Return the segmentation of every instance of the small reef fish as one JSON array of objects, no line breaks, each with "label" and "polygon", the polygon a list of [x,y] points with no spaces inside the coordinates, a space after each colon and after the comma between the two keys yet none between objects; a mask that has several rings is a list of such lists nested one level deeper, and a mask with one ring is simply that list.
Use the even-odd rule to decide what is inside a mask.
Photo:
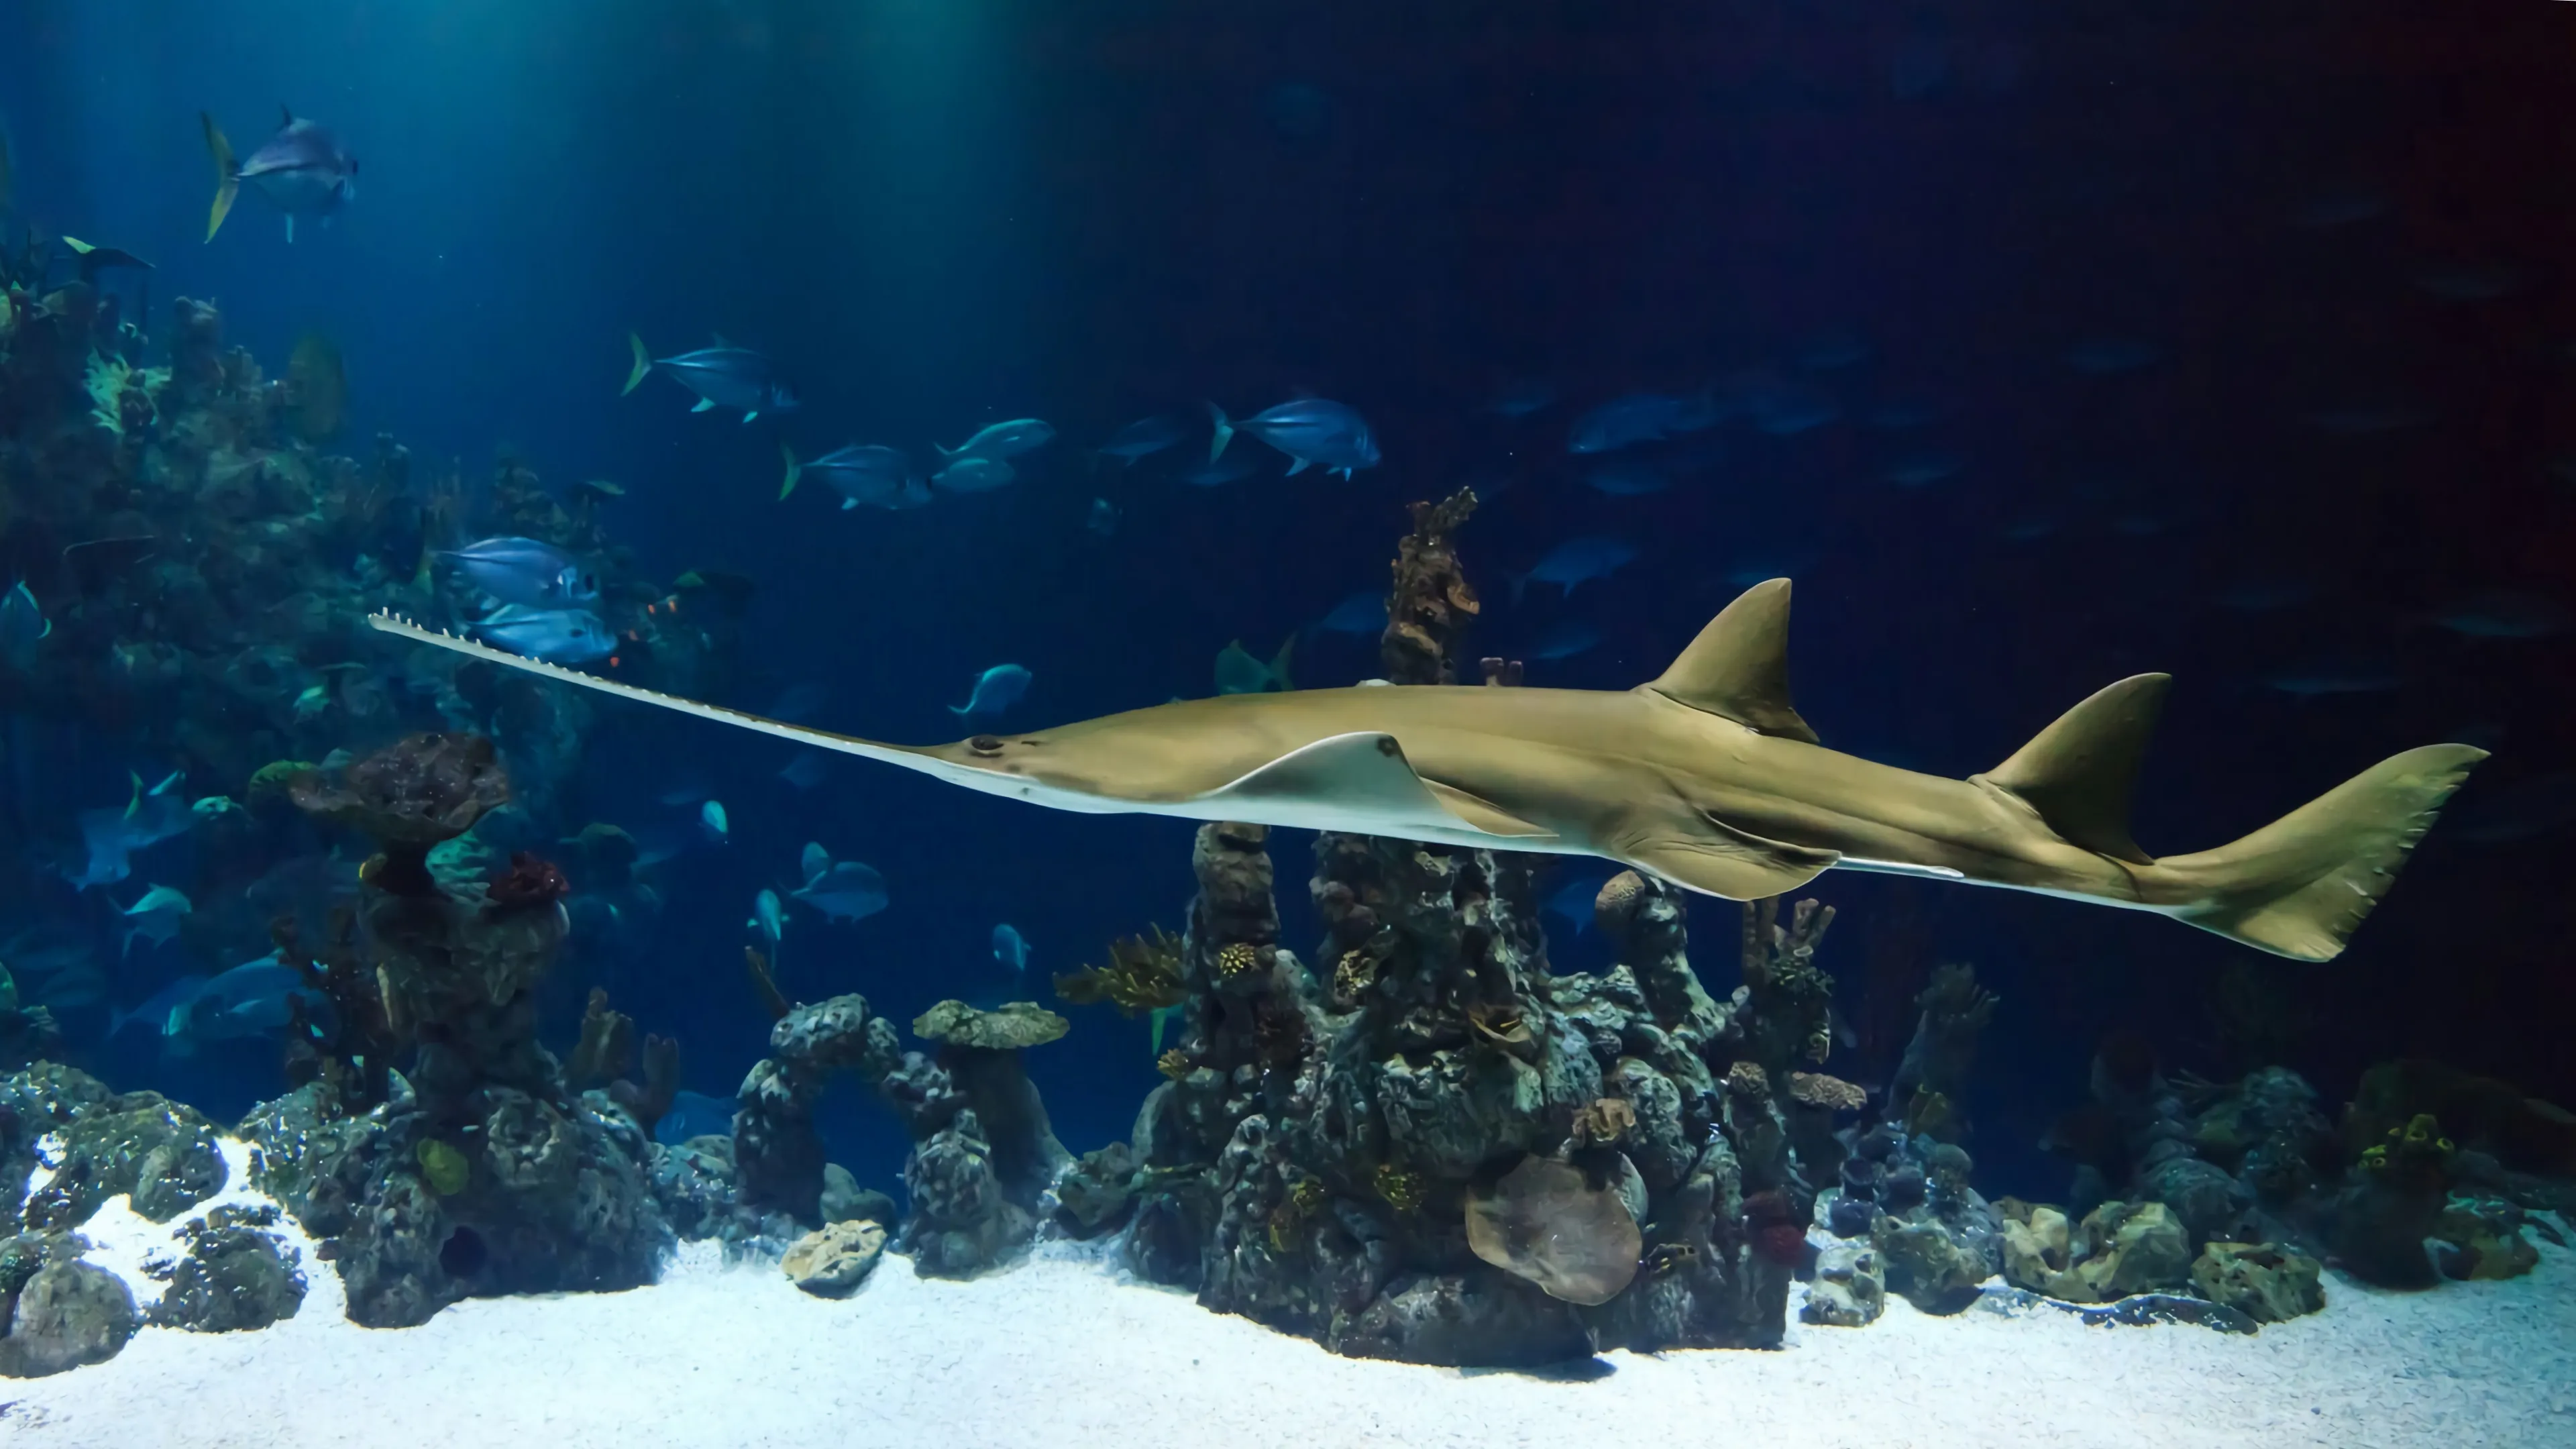
[{"label": "small reef fish", "polygon": [[991,951],[995,961],[1015,976],[1025,975],[1031,949],[1024,936],[1012,925],[1004,923],[994,926],[990,938]]},{"label": "small reef fish", "polygon": [[701,806],[698,817],[701,830],[709,840],[718,845],[727,843],[729,836],[729,815],[720,800],[708,799]]},{"label": "small reef fish", "polygon": [[752,916],[746,921],[746,929],[754,931],[768,942],[773,959],[783,935],[784,921],[784,907],[779,895],[775,890],[764,888],[755,897]]},{"label": "small reef fish", "polygon": [[232,147],[209,114],[201,113],[201,125],[217,174],[217,189],[210,211],[205,241],[212,242],[232,207],[242,184],[248,183],[284,212],[287,241],[293,242],[297,215],[308,215],[324,220],[354,196],[354,182],[360,165],[327,129],[281,105],[281,126],[275,134],[245,160],[237,160]]},{"label": "small reef fish", "polygon": [[1214,666],[1215,689],[1219,695],[1246,694],[1294,690],[1288,671],[1295,641],[1292,635],[1281,647],[1271,662],[1265,664],[1243,648],[1239,640],[1231,642],[1216,658]]},{"label": "small reef fish", "polygon": [[1599,631],[1590,624],[1575,620],[1563,620],[1542,631],[1530,644],[1523,657],[1530,660],[1551,661],[1574,657],[1595,648],[1602,640]]},{"label": "small reef fish", "polygon": [[997,462],[1035,450],[1053,439],[1055,431],[1051,425],[1039,419],[1018,419],[986,425],[956,449],[938,448],[941,457],[952,462],[971,459],[983,459]]},{"label": "small reef fish", "polygon": [[1031,671],[1017,664],[1007,663],[993,666],[980,673],[965,704],[949,707],[951,713],[966,718],[996,715],[1007,710],[1024,696],[1033,679]]},{"label": "small reef fish", "polygon": [[20,580],[0,600],[0,663],[15,671],[24,672],[32,668],[39,643],[50,635],[53,626],[43,613],[35,597],[24,582]]},{"label": "small reef fish", "polygon": [[759,352],[734,346],[720,339],[712,346],[662,359],[653,358],[638,334],[630,332],[632,366],[620,396],[631,394],[651,371],[659,368],[700,399],[691,411],[707,411],[720,407],[739,409],[746,424],[763,412],[794,411],[801,403],[792,388],[775,377],[769,359]]},{"label": "small reef fish", "polygon": [[1566,597],[1582,582],[1609,576],[1636,558],[1637,548],[1621,540],[1604,536],[1583,536],[1566,541],[1544,555],[1528,572],[1512,576],[1513,597],[1517,604],[1530,581],[1557,585]]},{"label": "small reef fish", "polygon": [[599,577],[562,548],[518,535],[484,539],[457,550],[440,551],[481,590],[503,604],[514,604],[537,610],[588,608],[596,603],[600,595]]},{"label": "small reef fish", "polygon": [[130,873],[130,854],[186,832],[197,818],[184,792],[184,775],[176,771],[146,791],[139,775],[130,775],[133,795],[124,809],[105,808],[82,811],[77,818],[89,858],[82,874],[68,878],[78,890],[125,880]]},{"label": "small reef fish", "polygon": [[1016,471],[1011,464],[996,458],[969,455],[959,457],[932,478],[933,485],[950,493],[966,493],[987,491],[1008,485],[1017,478]]},{"label": "small reef fish", "polygon": [[790,446],[781,444],[786,469],[778,499],[784,500],[792,493],[803,476],[814,475],[841,496],[843,510],[864,506],[895,510],[923,506],[932,500],[927,487],[913,474],[910,459],[902,450],[882,445],[849,445],[801,464]]},{"label": "small reef fish", "polygon": [[476,636],[517,653],[562,664],[586,663],[609,657],[615,652],[616,640],[599,616],[585,609],[537,609],[510,603],[469,626]]},{"label": "small reef fish", "polygon": [[1090,504],[1086,517],[1086,530],[1097,537],[1106,538],[1113,536],[1117,529],[1120,515],[1118,509],[1105,498],[1095,497]]},{"label": "small reef fish", "polygon": [[1003,738],[982,733],[941,746],[907,747],[770,721],[517,657],[376,613],[369,626],[433,647],[707,719],[875,760],[981,793],[1083,814],[1131,813],[1376,835],[1437,845],[1596,857],[1704,894],[1741,902],[1789,894],[1833,867],[2013,889],[2158,914],[2276,955],[2317,962],[2338,956],[2444,805],[2488,752],[2463,744],[2432,744],[2392,755],[2244,838],[2199,852],[2151,857],[2129,835],[2128,788],[2171,677],[2133,674],[2080,701],[1992,769],[1966,780],[1945,778],[1830,751],[1793,707],[1786,684],[1790,581],[1773,579],[1746,591],[1709,623],[1661,675],[1634,690],[1355,687],[1181,701]]},{"label": "small reef fish", "polygon": [[856,921],[884,910],[891,899],[883,876],[872,867],[857,861],[834,862],[819,844],[808,843],[801,862],[806,877],[803,885],[789,895],[823,913],[828,919]]},{"label": "small reef fish", "polygon": [[1386,596],[1380,591],[1363,590],[1345,597],[1314,626],[1322,632],[1360,635],[1382,634],[1388,622]]},{"label": "small reef fish", "polygon": [[136,938],[145,939],[155,946],[166,945],[178,932],[181,917],[193,913],[192,901],[184,894],[174,888],[154,884],[134,904],[118,909],[128,923],[119,956],[129,956]]},{"label": "small reef fish", "polygon": [[1235,423],[1213,403],[1206,404],[1214,425],[1209,462],[1218,462],[1236,431],[1246,432],[1291,458],[1290,477],[1312,466],[1349,477],[1358,469],[1376,466],[1382,459],[1368,422],[1353,408],[1324,398],[1302,398],[1283,403]]},{"label": "small reef fish", "polygon": [[1171,418],[1158,415],[1138,420],[1120,429],[1097,450],[1101,455],[1116,458],[1125,464],[1131,464],[1138,459],[1167,449],[1177,444],[1184,437],[1180,425]]}]

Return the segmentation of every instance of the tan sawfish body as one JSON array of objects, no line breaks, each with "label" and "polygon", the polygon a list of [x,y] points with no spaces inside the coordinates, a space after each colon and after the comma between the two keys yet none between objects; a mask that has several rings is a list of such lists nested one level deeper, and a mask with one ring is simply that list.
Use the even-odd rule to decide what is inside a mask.
[{"label": "tan sawfish body", "polygon": [[1785,662],[1788,581],[1753,587],[1708,626],[1665,676],[1631,691],[1369,686],[1187,700],[1033,732],[987,735],[936,747],[895,746],[824,732],[642,690],[375,615],[375,627],[480,658],[1054,808],[1350,831],[1442,844],[1599,856],[1705,893],[1741,900],[1787,893],[1833,866],[1960,880],[2158,912],[2279,954],[2320,961],[2337,954],[2443,803],[2485,752],[2461,744],[2427,746],[2397,755],[2271,825],[2216,851],[2154,859],[2127,837],[2128,795],[2168,677],[2143,674],[2111,685],[2077,706],[1993,771],[1958,781],[1885,766],[1823,748],[1788,703]]}]

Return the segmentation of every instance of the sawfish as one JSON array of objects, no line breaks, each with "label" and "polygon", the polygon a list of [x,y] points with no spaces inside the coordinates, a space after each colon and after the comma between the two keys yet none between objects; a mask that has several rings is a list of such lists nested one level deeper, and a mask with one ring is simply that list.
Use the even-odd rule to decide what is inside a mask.
[{"label": "sawfish", "polygon": [[1662,676],[1629,691],[1372,685],[1179,701],[1042,730],[916,748],[845,736],[655,692],[516,655],[379,612],[374,628],[498,664],[828,750],[885,762],[981,792],[1074,812],[1148,814],[1377,835],[1437,845],[1600,857],[1690,890],[1739,901],[1786,894],[1834,867],[2002,887],[2162,914],[2278,955],[2317,962],[2336,956],[2484,750],[2446,743],[2405,750],[2236,842],[2193,854],[2149,857],[2130,839],[2129,797],[2171,677],[2144,673],[2110,684],[2069,710],[1992,770],[1960,780],[1899,769],[1827,749],[1791,705],[1787,681],[1788,579],[1754,585],[1719,614]]}]

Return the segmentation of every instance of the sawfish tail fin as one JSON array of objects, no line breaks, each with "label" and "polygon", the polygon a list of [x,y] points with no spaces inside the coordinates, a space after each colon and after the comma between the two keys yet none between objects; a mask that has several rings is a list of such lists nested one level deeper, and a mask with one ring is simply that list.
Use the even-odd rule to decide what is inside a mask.
[{"label": "sawfish tail fin", "polygon": [[2202,853],[2162,858],[2152,870],[2186,895],[2181,901],[2153,901],[2190,924],[2272,953],[2311,962],[2332,959],[2379,900],[2444,804],[2487,752],[2465,744],[2438,744],[2409,750],[2383,761],[2280,819],[2230,844]]},{"label": "sawfish tail fin", "polygon": [[205,241],[211,242],[224,222],[237,196],[239,184],[239,165],[227,139],[208,113],[201,112],[201,123],[207,145],[217,173],[217,188],[211,207]]}]

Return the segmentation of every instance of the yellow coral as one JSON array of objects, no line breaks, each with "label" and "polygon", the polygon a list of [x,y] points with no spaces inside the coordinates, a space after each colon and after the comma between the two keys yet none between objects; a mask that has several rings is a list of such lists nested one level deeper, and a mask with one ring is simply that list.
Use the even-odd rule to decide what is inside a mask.
[{"label": "yellow coral", "polygon": [[1378,1166],[1374,1174],[1374,1185],[1379,1195],[1399,1212],[1410,1213],[1420,1207],[1426,1194],[1426,1185],[1420,1176],[1387,1163]]},{"label": "yellow coral", "polygon": [[1377,978],[1377,962],[1362,950],[1353,948],[1341,958],[1334,972],[1333,989],[1337,998],[1355,1004]]},{"label": "yellow coral", "polygon": [[1176,1048],[1162,1053],[1156,1061],[1157,1070],[1168,1079],[1177,1081],[1187,1076],[1191,1069],[1183,1052]]},{"label": "yellow coral", "polygon": [[1219,949],[1215,961],[1215,970],[1220,980],[1231,983],[1256,971],[1260,965],[1260,950],[1247,942],[1232,942]]},{"label": "yellow coral", "polygon": [[450,1196],[465,1189],[470,1176],[470,1164],[462,1152],[451,1144],[434,1138],[420,1140],[415,1149],[415,1156],[431,1189],[440,1196]]},{"label": "yellow coral", "polygon": [[1110,965],[1103,967],[1086,967],[1075,973],[1053,977],[1057,996],[1074,1004],[1112,1003],[1129,1016],[1177,1007],[1188,998],[1183,982],[1182,943],[1158,926],[1150,926],[1148,935],[1123,938],[1110,944]]}]

